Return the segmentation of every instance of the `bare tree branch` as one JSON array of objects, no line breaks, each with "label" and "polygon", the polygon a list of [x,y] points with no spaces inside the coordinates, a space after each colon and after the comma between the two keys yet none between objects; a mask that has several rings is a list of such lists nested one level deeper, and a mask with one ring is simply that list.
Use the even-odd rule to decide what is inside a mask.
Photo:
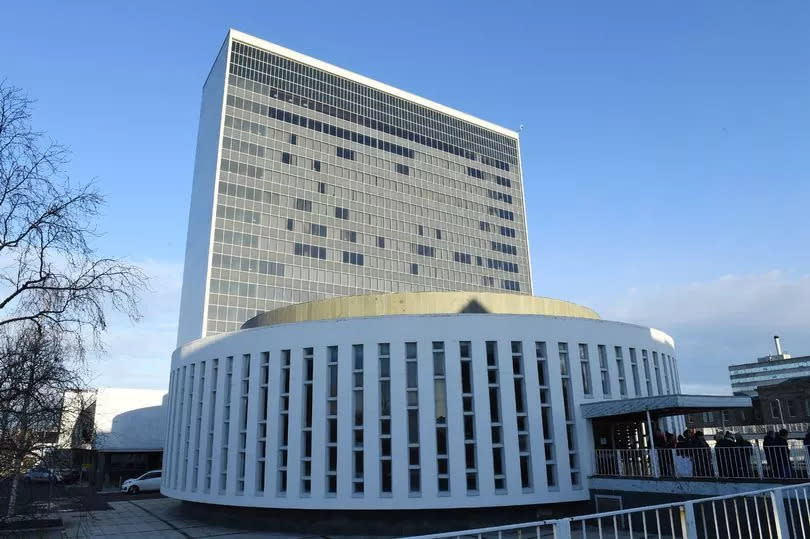
[{"label": "bare tree branch", "polygon": [[0,476],[13,476],[13,486],[6,515],[13,515],[16,484],[25,463],[32,459],[40,459],[54,431],[58,432],[70,405],[67,396],[85,391],[82,373],[87,337],[91,338],[94,347],[101,348],[101,336],[107,327],[109,309],[123,313],[133,320],[140,319],[139,296],[148,283],[141,269],[118,259],[100,256],[89,241],[96,235],[95,224],[104,200],[93,184],[73,185],[63,171],[67,163],[67,150],[31,128],[31,100],[20,90],[0,79]]},{"label": "bare tree branch", "polygon": [[148,281],[140,269],[117,259],[98,257],[89,240],[96,235],[95,221],[105,201],[93,184],[73,185],[64,174],[68,151],[57,143],[45,140],[43,134],[31,128],[31,100],[20,90],[0,80],[0,327],[30,324],[53,327],[72,337],[82,350],[86,338],[91,336],[94,346],[101,346],[100,334],[107,328],[106,308],[110,307],[127,315],[133,320],[140,319],[138,300]]}]

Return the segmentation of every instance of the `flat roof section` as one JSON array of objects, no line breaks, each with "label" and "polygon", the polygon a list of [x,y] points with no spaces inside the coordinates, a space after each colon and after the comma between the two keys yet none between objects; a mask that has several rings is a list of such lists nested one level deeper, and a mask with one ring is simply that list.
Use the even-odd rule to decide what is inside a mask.
[{"label": "flat roof section", "polygon": [[392,315],[467,314],[508,314],[541,315],[596,319],[601,319],[592,309],[569,302],[555,299],[525,295],[482,292],[405,292],[336,297],[283,307],[257,315],[244,323],[242,329],[252,328],[279,324],[318,320],[328,320]]},{"label": "flat roof section", "polygon": [[450,115],[517,140],[520,136],[517,132],[427,99],[375,80],[317,59],[240,31],[231,28],[228,33],[232,39],[254,46],[295,61],[304,63],[330,73],[359,83],[438,111]]},{"label": "flat roof section", "polygon": [[746,408],[752,405],[751,398],[746,396],[700,395],[671,394],[627,399],[600,401],[581,404],[581,410],[584,418],[588,419],[605,418],[615,418],[645,415],[648,410],[653,417],[662,417],[707,411],[734,408]]}]

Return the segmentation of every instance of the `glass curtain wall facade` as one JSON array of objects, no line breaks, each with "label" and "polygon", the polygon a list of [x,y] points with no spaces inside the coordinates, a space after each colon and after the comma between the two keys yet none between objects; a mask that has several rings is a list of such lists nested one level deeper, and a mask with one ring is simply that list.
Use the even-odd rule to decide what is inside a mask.
[{"label": "glass curtain wall facade", "polygon": [[[232,30],[204,89],[203,108],[219,108],[219,123],[201,116],[184,280],[196,281],[183,287],[179,344],[204,336],[235,330],[257,313],[292,304],[333,296],[372,292],[484,290],[528,294],[532,293],[518,137],[514,132]],[[216,148],[216,166],[202,167],[200,152]],[[205,273],[189,267],[205,261]],[[216,126],[216,139],[208,132]]]}]

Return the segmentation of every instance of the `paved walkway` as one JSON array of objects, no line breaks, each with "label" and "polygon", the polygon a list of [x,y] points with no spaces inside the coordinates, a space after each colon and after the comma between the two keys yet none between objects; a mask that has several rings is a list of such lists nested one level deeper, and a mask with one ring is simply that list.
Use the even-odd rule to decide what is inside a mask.
[{"label": "paved walkway", "polygon": [[174,510],[181,502],[167,498],[147,499],[109,502],[110,510],[100,510],[83,513],[75,512],[61,514],[65,527],[62,538],[103,538],[107,537],[114,538],[136,537],[141,538],[202,538],[207,537],[248,539],[249,538],[293,538],[300,539],[322,537],[317,535],[301,535],[278,533],[267,531],[243,530],[213,526],[209,523],[192,520],[179,519]]}]

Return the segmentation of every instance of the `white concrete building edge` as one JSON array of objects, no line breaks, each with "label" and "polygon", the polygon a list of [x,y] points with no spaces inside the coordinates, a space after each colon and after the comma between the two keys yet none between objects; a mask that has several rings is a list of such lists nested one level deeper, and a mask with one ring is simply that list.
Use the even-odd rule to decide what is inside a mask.
[{"label": "white concrete building edge", "polygon": [[231,41],[228,36],[221,47],[203,88],[189,215],[184,270],[178,327],[178,346],[203,334],[208,291],[206,285],[210,269],[211,247],[213,240],[213,220],[215,205],[215,186],[217,181],[221,147],[220,143],[225,99],[225,79],[227,71],[227,61]]},{"label": "white concrete building edge", "polygon": [[104,451],[153,451],[162,449],[165,442],[165,400],[167,395],[165,390],[160,390],[129,388],[102,388],[97,391],[95,420],[96,436],[95,448]]},{"label": "white concrete building edge", "polygon": [[[238,506],[309,509],[433,509],[557,503],[587,499],[594,445],[589,423],[580,413],[580,403],[632,397],[680,392],[672,338],[657,330],[618,322],[539,315],[478,314],[445,314],[441,315],[404,315],[300,322],[248,329],[197,340],[178,348],[172,356],[167,446],[165,453],[162,493],[183,500]],[[329,395],[336,388],[336,462],[332,473],[329,450]],[[561,353],[567,346],[570,387],[569,418],[563,400],[563,374]],[[653,379],[648,394],[641,352],[648,358],[651,375],[670,373],[668,386]],[[381,423],[381,395],[390,387],[390,430]],[[381,372],[380,343],[388,343],[390,352],[390,380]],[[390,431],[391,480],[388,486],[380,461],[386,460],[387,435]],[[337,347],[336,387],[329,384],[330,347]],[[621,396],[616,349],[621,348],[627,392]],[[634,384],[630,348],[638,363],[639,384]],[[415,342],[416,374],[407,357],[412,348]],[[580,345],[586,346],[588,362],[580,361]],[[569,448],[566,429],[572,429],[574,445]],[[438,431],[446,425],[447,449]],[[470,361],[464,362],[465,342],[469,342]],[[590,379],[591,394],[584,392],[583,379]],[[311,387],[307,360],[310,350],[312,354]],[[544,425],[544,408],[549,408],[550,425]],[[654,370],[653,351],[663,364]],[[606,354],[606,363],[600,362],[600,345]],[[357,346],[362,344],[362,359],[357,361]],[[267,392],[263,386],[267,361]],[[311,415],[307,397],[311,388]],[[288,349],[289,372],[284,361]],[[603,387],[603,366],[607,381]]]}]

